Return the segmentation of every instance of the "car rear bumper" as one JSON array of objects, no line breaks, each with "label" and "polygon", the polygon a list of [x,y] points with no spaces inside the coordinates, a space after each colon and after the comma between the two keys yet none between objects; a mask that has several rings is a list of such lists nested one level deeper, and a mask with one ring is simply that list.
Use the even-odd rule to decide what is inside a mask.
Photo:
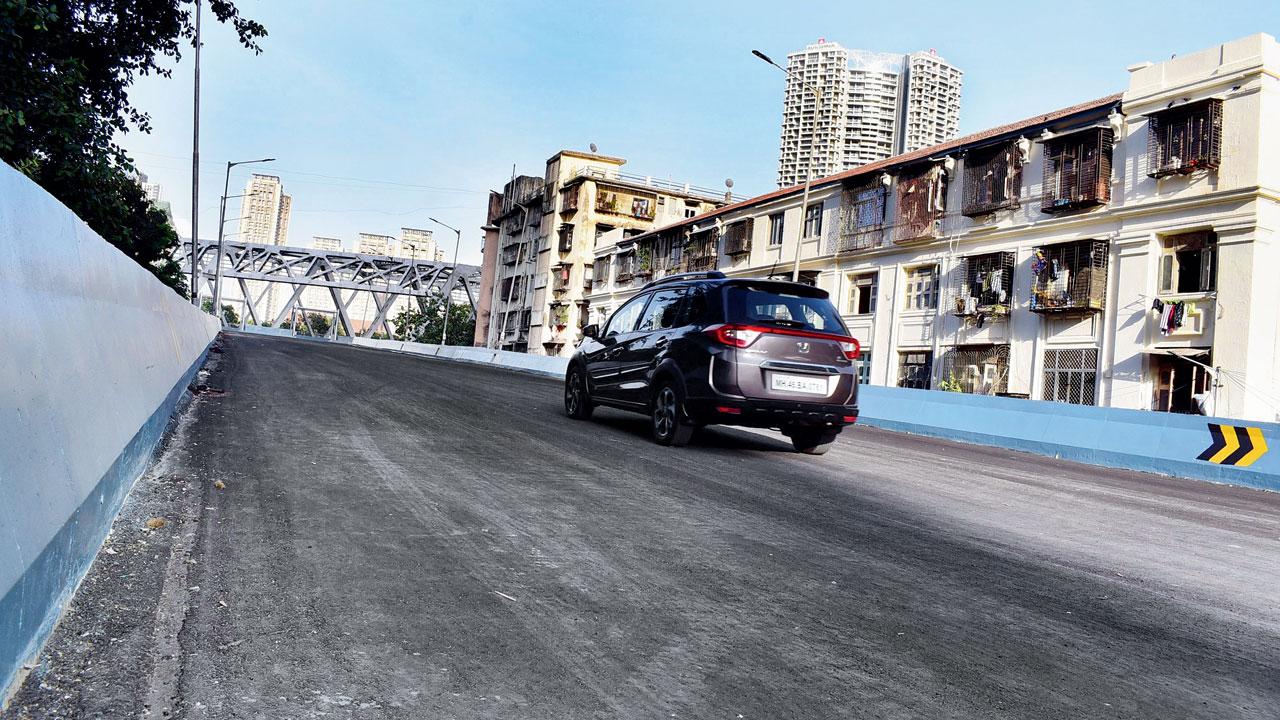
[{"label": "car rear bumper", "polygon": [[731,398],[707,398],[703,399],[691,399],[687,404],[687,411],[695,421],[705,424],[718,424],[773,428],[791,425],[824,426],[843,427],[857,422],[859,412],[857,404],[831,404],[791,401]]}]

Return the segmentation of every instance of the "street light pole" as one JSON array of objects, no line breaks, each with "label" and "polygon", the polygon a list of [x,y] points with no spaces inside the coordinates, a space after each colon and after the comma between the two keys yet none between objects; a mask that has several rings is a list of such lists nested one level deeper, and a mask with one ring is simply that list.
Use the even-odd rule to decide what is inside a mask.
[{"label": "street light pole", "polygon": [[[807,213],[811,188],[812,175],[813,151],[814,143],[811,138],[805,169],[805,177],[800,218],[800,227],[793,262],[791,282],[798,282],[802,247],[807,223]],[[763,61],[779,69],[790,77],[795,77],[805,89],[811,91],[815,97],[815,117],[814,132],[817,133],[817,127],[822,108],[822,93],[820,88],[809,83],[798,77],[790,70],[779,65],[759,50],[751,50],[752,54]],[[799,142],[799,133],[796,138]]]},{"label": "street light pole", "polygon": [[221,197],[220,210],[220,219],[218,232],[217,253],[215,268],[214,299],[212,310],[214,317],[221,317],[222,264],[224,248],[225,211],[228,198],[227,194],[229,190],[229,175],[232,168],[239,165],[268,162],[274,161],[275,157],[248,161],[227,162],[224,180],[224,191]]},{"label": "street light pole", "polygon": [[191,234],[191,301],[196,307],[200,306],[199,273],[199,244],[198,221],[199,177],[199,133],[200,105],[199,101],[200,83],[200,60],[201,38],[200,32],[201,12],[201,0],[195,0],[194,47],[194,75],[192,183]]},{"label": "street light pole", "polygon": [[[429,220],[447,229],[454,231],[456,235],[455,248],[452,267],[451,279],[456,279],[457,269],[457,261],[461,238],[461,231],[434,218],[428,217]],[[442,332],[442,345],[447,345],[447,335],[451,311],[451,299],[452,291],[445,293],[446,306],[445,311],[444,326]]]}]

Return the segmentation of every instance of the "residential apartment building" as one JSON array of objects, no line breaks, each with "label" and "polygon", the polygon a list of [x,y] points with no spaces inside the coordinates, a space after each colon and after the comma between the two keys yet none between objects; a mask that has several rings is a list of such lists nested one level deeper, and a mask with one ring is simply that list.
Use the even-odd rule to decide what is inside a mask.
[{"label": "residential apartment building", "polygon": [[312,241],[312,248],[319,250],[337,252],[342,250],[342,241],[338,238],[319,236],[313,236]]},{"label": "residential apartment building", "polygon": [[[837,43],[822,40],[788,56],[788,73],[783,108],[778,180],[779,187],[802,183],[810,169],[816,178],[950,140],[958,133],[962,72],[930,50],[906,55],[847,49]],[[818,88],[822,95],[820,106],[809,86]]]},{"label": "residential apartment building", "polygon": [[[488,308],[487,346],[536,354],[568,357],[581,339],[581,328],[590,314],[585,292],[591,285],[596,238],[612,230],[639,234],[659,225],[703,213],[725,203],[723,193],[622,172],[623,159],[596,154],[564,150],[547,160],[544,177],[520,176],[507,183],[499,199],[494,198],[486,225],[486,261],[480,286],[489,288]],[[493,260],[489,260],[489,243],[497,243]]]},{"label": "residential apartment building", "polygon": [[[291,209],[291,196],[285,194],[279,177],[255,173],[251,175],[246,185],[242,200],[239,224],[238,239],[244,242],[268,245],[287,245],[289,220]],[[267,317],[274,317],[285,301],[280,288],[273,284],[255,282],[250,283],[250,292],[265,294],[265,312]]]},{"label": "residential apartment building", "polygon": [[398,250],[396,240],[393,236],[370,233],[358,233],[356,251],[361,254],[390,256],[398,254]]},{"label": "residential apartment building", "polygon": [[433,232],[429,230],[410,228],[402,228],[399,246],[400,255],[412,259],[429,260],[439,262],[444,262],[444,252],[438,245],[433,236]]},{"label": "residential apartment building", "polygon": [[[612,234],[597,246],[590,300],[597,321],[662,273],[717,268],[728,275],[788,277],[798,248],[801,280],[828,290],[863,349],[860,367],[864,382],[1126,408],[1205,413],[1257,420],[1280,420],[1280,284],[1273,278],[1280,259],[1280,127],[1269,120],[1280,116],[1280,47],[1271,36],[1259,34],[1162,62],[1132,65],[1126,91],[832,175],[815,182],[810,205],[802,209],[800,188],[783,189],[631,237]],[[647,258],[656,272],[639,278],[634,271],[639,257]]]}]

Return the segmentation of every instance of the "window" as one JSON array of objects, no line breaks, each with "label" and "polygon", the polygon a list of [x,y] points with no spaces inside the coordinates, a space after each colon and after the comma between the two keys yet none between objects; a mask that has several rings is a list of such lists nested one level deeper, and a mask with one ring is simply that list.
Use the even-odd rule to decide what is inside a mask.
[{"label": "window", "polygon": [[1216,288],[1216,235],[1211,232],[1197,232],[1168,237],[1164,239],[1159,271],[1159,293],[1164,294],[1213,292]]},{"label": "window", "polygon": [[653,209],[653,200],[646,198],[633,198],[632,202],[631,213],[635,217],[645,219],[652,219],[654,214]]},{"label": "window", "polygon": [[831,303],[824,297],[782,293],[734,284],[726,292],[727,313],[730,322],[772,325],[845,335],[847,331]]},{"label": "window", "polygon": [[865,349],[860,352],[857,368],[859,384],[870,384],[871,352]]},{"label": "window", "polygon": [[607,337],[627,333],[632,331],[646,302],[650,296],[646,294],[638,296],[625,304],[610,318],[603,336]]},{"label": "window", "polygon": [[686,206],[684,209],[684,216],[686,219],[695,217],[697,214],[697,207],[692,207]]},{"label": "window", "polygon": [[1154,382],[1153,409],[1157,411],[1187,414],[1212,414],[1213,403],[1212,396],[1213,390],[1212,379],[1205,366],[1211,366],[1211,354],[1207,351],[1191,358],[1165,355],[1151,356],[1151,371]]},{"label": "window", "polygon": [[602,223],[598,223],[595,227],[595,239],[599,240],[602,235],[614,229],[614,226]]},{"label": "window", "polygon": [[1044,358],[1042,400],[1087,405],[1096,405],[1095,395],[1098,355],[1098,349],[1071,349],[1067,350],[1045,350]]},{"label": "window", "polygon": [[906,311],[918,311],[935,309],[937,302],[937,267],[932,265],[906,269]]},{"label": "window", "polygon": [[774,247],[781,246],[783,242],[784,224],[784,213],[780,212],[769,215],[770,226],[769,245]]},{"label": "window", "polygon": [[1022,155],[1016,143],[1009,143],[989,148],[971,151],[964,160],[964,198],[962,214],[968,216],[982,215],[999,209],[1017,206],[1021,181]]},{"label": "window", "polygon": [[822,203],[819,202],[810,204],[805,211],[804,226],[804,238],[820,237],[822,229]]},{"label": "window", "polygon": [[908,351],[899,353],[899,361],[898,387],[920,389],[927,389],[931,388],[932,352],[928,351]]},{"label": "window", "polygon": [[636,328],[637,332],[647,332],[675,327],[677,313],[683,292],[681,289],[671,289],[657,292],[653,294],[653,299],[645,309]]},{"label": "window", "polygon": [[635,276],[637,270],[636,253],[633,249],[618,254],[616,258],[615,280],[619,282],[631,281]]},{"label": "window", "polygon": [[1093,128],[1046,142],[1044,146],[1044,167],[1041,211],[1048,213],[1064,212],[1104,204],[1110,201],[1111,158],[1113,135],[1111,128]]},{"label": "window", "polygon": [[876,304],[877,274],[873,273],[856,274],[849,277],[850,287],[848,313],[855,315],[865,315],[874,313]]},{"label": "window", "polygon": [[1172,108],[1148,117],[1148,174],[1152,177],[1162,177],[1175,174],[1187,174],[1199,169],[1215,169],[1219,167],[1221,150],[1221,100],[1213,99]]}]

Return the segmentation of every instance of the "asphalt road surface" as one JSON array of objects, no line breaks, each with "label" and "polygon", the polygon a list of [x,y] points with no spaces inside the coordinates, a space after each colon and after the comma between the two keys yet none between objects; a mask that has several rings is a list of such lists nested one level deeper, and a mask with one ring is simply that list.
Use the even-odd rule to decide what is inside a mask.
[{"label": "asphalt road surface", "polygon": [[[1022,454],[855,427],[823,458],[794,454],[781,436],[725,429],[704,431],[685,449],[660,448],[648,439],[644,417],[605,410],[585,424],[563,416],[559,382],[500,370],[328,344],[234,335],[205,382],[227,391],[196,400],[154,477],[143,483],[124,516],[71,612],[10,710],[29,717],[137,712],[196,718],[1275,718],[1280,716],[1280,495],[1091,467]],[[152,512],[171,513],[166,529],[138,529]]]}]

